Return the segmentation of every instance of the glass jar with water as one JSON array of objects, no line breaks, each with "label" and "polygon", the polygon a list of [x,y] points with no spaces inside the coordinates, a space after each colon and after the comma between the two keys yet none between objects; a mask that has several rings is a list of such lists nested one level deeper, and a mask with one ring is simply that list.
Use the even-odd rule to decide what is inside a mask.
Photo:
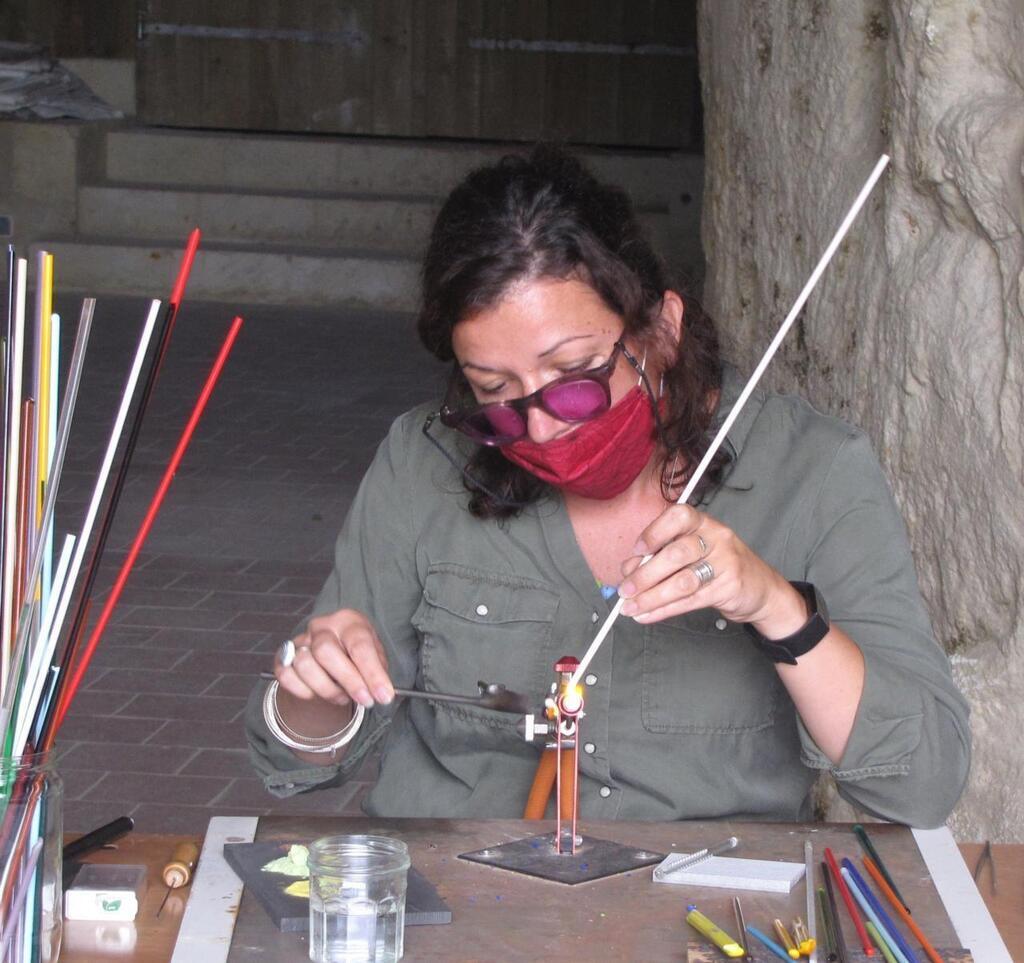
[{"label": "glass jar with water", "polygon": [[394,838],[372,835],[346,835],[320,838],[311,844],[309,852],[310,886],[310,959],[316,963],[391,963],[402,958],[407,876],[410,860],[406,843]]}]

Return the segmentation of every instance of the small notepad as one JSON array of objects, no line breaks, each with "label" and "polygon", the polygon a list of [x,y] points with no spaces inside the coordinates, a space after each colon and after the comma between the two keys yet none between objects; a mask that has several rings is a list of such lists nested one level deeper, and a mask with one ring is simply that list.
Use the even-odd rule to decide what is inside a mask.
[{"label": "small notepad", "polygon": [[[770,892],[789,893],[793,887],[804,875],[805,869],[804,863],[773,861],[734,857],[713,856],[688,868],[669,874],[662,878],[654,877],[655,882]],[[670,863],[676,861],[676,854],[671,854],[659,866],[669,867]]]}]

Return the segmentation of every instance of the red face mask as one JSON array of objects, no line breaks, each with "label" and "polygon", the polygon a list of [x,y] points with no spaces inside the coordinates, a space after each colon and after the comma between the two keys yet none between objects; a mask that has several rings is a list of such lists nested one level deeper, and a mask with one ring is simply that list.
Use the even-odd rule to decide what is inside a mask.
[{"label": "red face mask", "polygon": [[653,409],[647,394],[640,386],[636,386],[603,414],[582,424],[569,435],[541,444],[525,438],[500,448],[506,458],[542,480],[558,488],[587,498],[610,499],[626,490],[649,461],[655,446]]}]

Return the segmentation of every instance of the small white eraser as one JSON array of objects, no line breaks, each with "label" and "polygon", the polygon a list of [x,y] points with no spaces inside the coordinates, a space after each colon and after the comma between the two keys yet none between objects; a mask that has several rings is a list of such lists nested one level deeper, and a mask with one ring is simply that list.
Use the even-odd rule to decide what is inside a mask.
[{"label": "small white eraser", "polygon": [[142,865],[120,865],[86,864],[78,873],[72,885],[65,893],[64,906],[65,917],[70,920],[135,920],[146,887],[146,867]]}]

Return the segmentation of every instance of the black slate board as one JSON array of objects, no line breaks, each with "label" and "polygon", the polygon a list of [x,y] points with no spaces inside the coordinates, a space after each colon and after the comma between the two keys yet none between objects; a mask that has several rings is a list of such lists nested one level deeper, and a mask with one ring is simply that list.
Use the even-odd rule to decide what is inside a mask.
[{"label": "black slate board", "polygon": [[[283,890],[297,879],[274,873],[263,872],[262,867],[272,860],[287,855],[291,843],[258,842],[224,844],[223,851],[225,859],[266,912],[274,924],[283,932],[307,932],[309,924],[309,900],[287,894]],[[408,875],[405,920],[406,925],[441,924],[451,922],[452,913],[433,885],[414,868],[410,867]]]}]

